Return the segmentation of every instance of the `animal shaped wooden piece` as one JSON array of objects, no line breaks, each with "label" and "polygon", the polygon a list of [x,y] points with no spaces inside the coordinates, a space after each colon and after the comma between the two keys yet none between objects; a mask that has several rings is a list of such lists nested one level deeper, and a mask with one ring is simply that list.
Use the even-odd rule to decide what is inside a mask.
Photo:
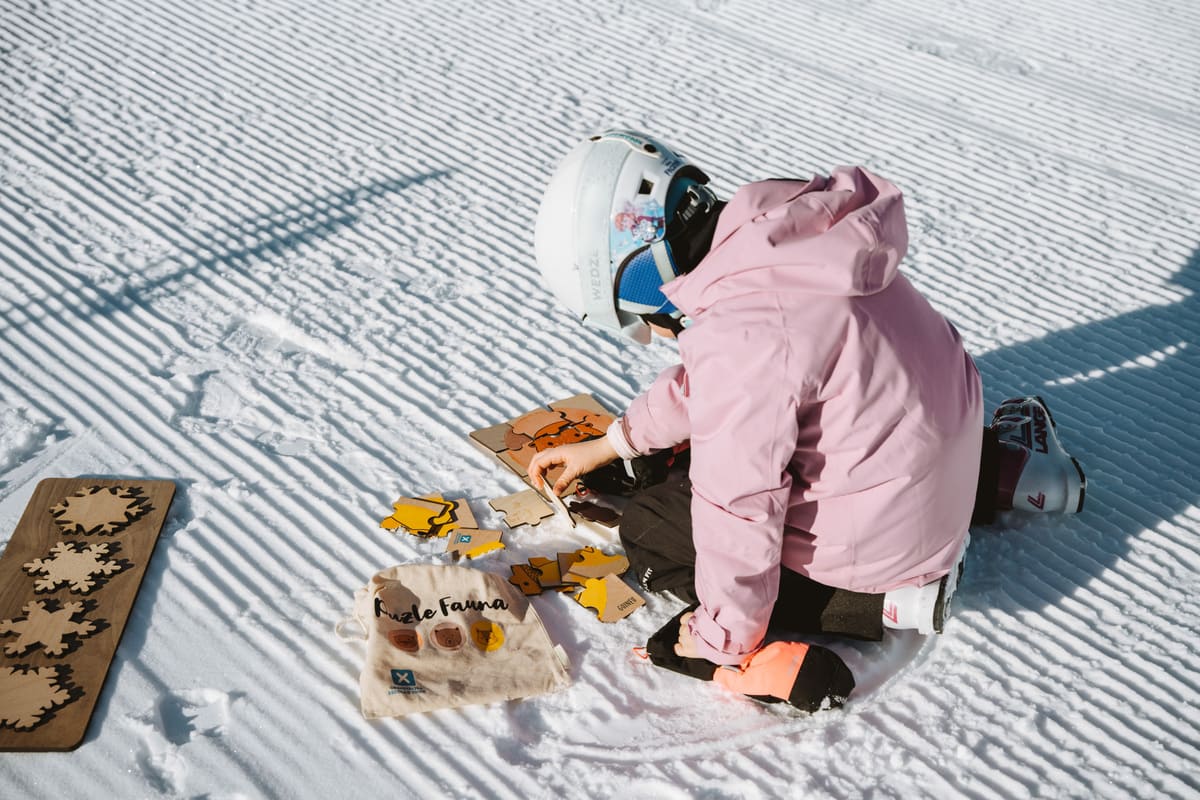
[{"label": "animal shaped wooden piece", "polygon": [[553,515],[553,510],[536,491],[529,489],[515,494],[490,500],[489,505],[495,510],[504,514],[504,523],[511,529],[525,524],[536,525],[542,520]]},{"label": "animal shaped wooden piece", "polygon": [[577,551],[558,553],[556,557],[561,581],[565,584],[573,587],[578,586],[580,582],[570,576],[571,565],[576,561],[581,559]]},{"label": "animal shaped wooden piece", "polygon": [[583,587],[574,597],[580,605],[594,610],[601,622],[610,623],[623,619],[645,604],[644,599],[634,591],[617,574],[608,574],[601,578],[587,579]]},{"label": "animal shaped wooden piece", "polygon": [[535,596],[541,594],[543,590],[538,580],[538,570],[528,564],[516,564],[511,566],[511,574],[509,582],[521,589],[526,596]]},{"label": "animal shaped wooden piece", "polygon": [[620,515],[616,510],[588,501],[573,501],[569,505],[569,511],[573,516],[608,527],[618,524],[620,520]]},{"label": "animal shaped wooden piece", "polygon": [[554,511],[567,520],[573,529],[577,526],[576,520],[561,497],[556,494],[547,487],[543,487],[543,496],[547,497]]},{"label": "animal shaped wooden piece", "polygon": [[456,561],[462,558],[472,559],[504,548],[502,541],[502,532],[494,530],[483,530],[471,528],[460,528],[451,533],[448,538],[447,551],[451,553]]},{"label": "animal shaped wooden piece", "polygon": [[613,417],[613,414],[588,393],[581,393],[561,400],[552,402],[547,404],[549,408],[557,410],[564,409],[579,409],[585,412],[590,412],[596,415]]},{"label": "animal shaped wooden piece", "polygon": [[543,557],[534,557],[529,559],[529,565],[535,568],[538,573],[537,580],[542,589],[560,589],[563,585],[557,560]]},{"label": "animal shaped wooden piece", "polygon": [[620,575],[628,569],[629,563],[627,558],[623,555],[609,555],[605,554],[594,547],[587,547],[575,552],[567,571],[563,575],[564,580],[582,584],[589,579],[601,578],[610,575]]},{"label": "animal shaped wooden piece", "polygon": [[416,498],[410,497],[400,497],[393,504],[393,513],[379,522],[381,527],[387,530],[402,530],[422,538],[441,537],[459,527],[476,527],[475,519],[465,500],[448,500],[436,494]]},{"label": "animal shaped wooden piece", "polygon": [[535,454],[552,447],[604,437],[608,424],[613,421],[612,415],[600,415],[584,409],[561,408],[551,411],[537,410],[510,421],[510,430],[504,441],[510,457],[525,470]]}]

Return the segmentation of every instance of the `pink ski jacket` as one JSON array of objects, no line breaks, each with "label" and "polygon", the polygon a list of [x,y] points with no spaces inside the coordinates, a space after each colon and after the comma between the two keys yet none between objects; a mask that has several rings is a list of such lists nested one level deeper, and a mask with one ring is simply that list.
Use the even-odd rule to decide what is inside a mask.
[{"label": "pink ski jacket", "polygon": [[642,454],[690,440],[697,595],[702,603],[690,624],[702,656],[717,664],[735,664],[760,646],[777,596],[780,564],[824,584],[872,594],[936,579],[950,571],[967,532],[977,484],[983,420],[980,378],[956,331],[897,270],[907,247],[906,222],[899,188],[861,168],[839,167],[827,179],[763,181],[742,187],[720,214],[711,251],[692,272],[669,283],[664,292],[692,321],[678,339],[681,364],[664,371],[628,408],[620,429],[631,449]]}]

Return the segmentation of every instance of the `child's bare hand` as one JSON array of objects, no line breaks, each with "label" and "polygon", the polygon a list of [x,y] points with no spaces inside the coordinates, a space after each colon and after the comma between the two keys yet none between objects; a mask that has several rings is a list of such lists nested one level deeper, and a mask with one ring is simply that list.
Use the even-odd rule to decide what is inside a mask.
[{"label": "child's bare hand", "polygon": [[692,633],[690,632],[689,623],[693,615],[690,611],[680,618],[680,625],[678,637],[678,641],[674,648],[675,653],[680,656],[686,658],[697,658],[699,657]]},{"label": "child's bare hand", "polygon": [[531,461],[527,473],[535,486],[544,485],[546,474],[555,467],[562,466],[564,470],[554,485],[553,490],[556,495],[561,495],[575,478],[605,465],[619,457],[606,438],[601,438],[549,448],[537,454]]}]

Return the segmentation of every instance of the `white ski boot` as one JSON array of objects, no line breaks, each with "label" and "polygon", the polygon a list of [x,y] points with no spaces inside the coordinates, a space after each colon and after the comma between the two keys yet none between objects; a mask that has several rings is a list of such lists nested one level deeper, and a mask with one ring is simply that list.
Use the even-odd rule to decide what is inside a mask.
[{"label": "white ski boot", "polygon": [[1086,493],[1086,478],[1077,460],[1069,455],[1061,445],[1056,434],[1056,425],[1044,401],[1038,395],[1005,400],[994,414],[991,427],[996,431],[1000,445],[997,508],[1001,510],[1076,513],[1082,510]]},{"label": "white ski boot", "polygon": [[942,633],[945,622],[949,615],[951,601],[962,575],[966,550],[970,540],[969,534],[965,539],[956,562],[948,574],[939,579],[918,587],[910,586],[890,591],[885,594],[883,609],[883,623],[885,627],[895,629],[915,629],[921,634]]}]

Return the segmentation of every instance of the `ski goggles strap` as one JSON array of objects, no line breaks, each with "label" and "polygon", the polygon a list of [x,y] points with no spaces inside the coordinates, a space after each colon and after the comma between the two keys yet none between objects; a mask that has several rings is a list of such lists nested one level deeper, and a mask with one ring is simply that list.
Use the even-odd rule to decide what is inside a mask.
[{"label": "ski goggles strap", "polygon": [[618,269],[614,283],[615,304],[619,310],[638,315],[655,314],[679,314],[678,310],[666,297],[662,290],[663,285],[677,278],[668,243],[664,240],[659,240],[632,252],[625,258]]}]

